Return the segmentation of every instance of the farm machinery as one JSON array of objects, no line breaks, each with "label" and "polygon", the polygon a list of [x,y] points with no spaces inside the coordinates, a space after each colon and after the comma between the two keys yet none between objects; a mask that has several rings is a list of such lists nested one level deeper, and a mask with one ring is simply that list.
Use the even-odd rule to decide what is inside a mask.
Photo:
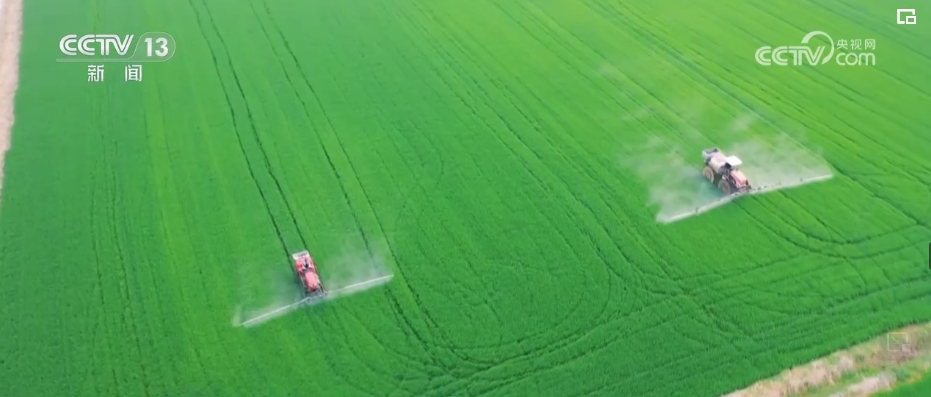
[{"label": "farm machinery", "polygon": [[316,298],[324,296],[326,292],[322,286],[314,261],[307,250],[291,255],[294,262],[297,279],[302,286],[306,298]]},{"label": "farm machinery", "polygon": [[703,176],[718,187],[725,195],[748,193],[753,189],[746,176],[738,167],[743,163],[737,156],[726,156],[718,147],[713,147],[702,151],[705,166],[702,172]]},{"label": "farm machinery", "polygon": [[347,285],[332,289],[325,288],[313,259],[308,251],[304,250],[291,255],[293,270],[303,296],[294,302],[271,310],[239,323],[240,326],[250,326],[279,315],[303,305],[331,299],[341,295],[346,295],[388,282],[394,276],[389,274],[351,283]]},{"label": "farm machinery", "polygon": [[672,216],[664,218],[663,223],[674,222],[712,209],[725,204],[739,196],[747,194],[758,194],[780,189],[788,188],[831,178],[832,174],[827,174],[811,177],[797,179],[793,178],[779,181],[773,181],[768,185],[757,185],[751,184],[747,176],[740,167],[743,163],[741,159],[733,155],[727,155],[717,147],[713,147],[701,151],[704,162],[704,166],[701,172],[704,178],[723,192],[724,196],[696,207],[692,210]]}]

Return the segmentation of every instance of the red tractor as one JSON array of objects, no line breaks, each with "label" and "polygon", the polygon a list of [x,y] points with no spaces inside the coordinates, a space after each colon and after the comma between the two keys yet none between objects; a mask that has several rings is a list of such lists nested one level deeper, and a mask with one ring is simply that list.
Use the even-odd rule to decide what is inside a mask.
[{"label": "red tractor", "polygon": [[322,296],[326,293],[323,288],[313,260],[308,251],[303,251],[292,255],[294,261],[297,278],[302,285],[306,296],[313,298]]},{"label": "red tractor", "polygon": [[712,184],[716,184],[726,195],[747,193],[753,190],[751,186],[743,172],[738,168],[743,162],[735,156],[725,156],[723,152],[716,147],[701,151],[704,159],[705,166],[702,172],[705,178],[709,180]]}]

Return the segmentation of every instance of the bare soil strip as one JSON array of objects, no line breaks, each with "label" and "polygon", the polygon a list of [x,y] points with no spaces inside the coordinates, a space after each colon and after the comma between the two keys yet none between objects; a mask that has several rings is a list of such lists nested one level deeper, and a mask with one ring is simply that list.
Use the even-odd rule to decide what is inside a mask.
[{"label": "bare soil strip", "polygon": [[4,157],[11,144],[11,131],[14,120],[14,98],[18,83],[19,57],[22,31],[22,0],[1,0],[0,5],[0,54],[0,192],[2,192]]},{"label": "bare soil strip", "polygon": [[931,323],[922,325],[915,325],[885,334],[875,339],[798,367],[792,368],[773,378],[760,381],[747,388],[728,394],[722,397],[866,397],[891,389],[897,384],[914,382],[928,373],[931,368]]}]

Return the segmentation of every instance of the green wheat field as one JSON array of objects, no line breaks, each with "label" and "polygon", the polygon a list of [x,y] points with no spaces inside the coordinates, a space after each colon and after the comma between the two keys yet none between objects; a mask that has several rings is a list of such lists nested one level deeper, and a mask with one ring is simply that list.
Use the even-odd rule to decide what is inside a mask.
[{"label": "green wheat field", "polygon": [[[448,0],[26,1],[16,120],[6,161],[0,220],[0,393],[4,396],[536,396],[718,396],[904,324],[931,320],[931,272],[928,268],[931,208],[931,28],[895,23],[895,8],[922,4],[837,0],[797,1]],[[806,153],[834,176],[829,180],[740,200],[669,225],[656,222],[666,193],[689,196],[701,184],[702,148],[755,147],[734,153],[761,173],[788,171],[797,163],[788,153]],[[233,326],[239,309],[266,306],[299,289],[292,281],[290,254],[307,248],[313,254],[325,281],[352,267],[377,263],[395,276],[384,286],[303,309],[250,328]],[[58,41],[66,34],[136,34],[151,31],[173,34],[178,50],[168,62],[143,64],[143,82],[124,82],[123,63],[107,63],[104,82],[87,82],[87,63],[59,63]],[[819,29],[836,40],[875,39],[875,66],[761,66],[753,58],[759,46],[798,45],[805,34]]]},{"label": "green wheat field", "polygon": [[905,385],[897,390],[878,395],[878,397],[925,397],[931,394],[931,378],[926,377],[918,383]]}]

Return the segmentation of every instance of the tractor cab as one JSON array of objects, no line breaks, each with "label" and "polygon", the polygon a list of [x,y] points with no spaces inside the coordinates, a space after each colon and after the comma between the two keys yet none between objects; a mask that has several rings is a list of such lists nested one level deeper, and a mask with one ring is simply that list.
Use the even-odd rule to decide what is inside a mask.
[{"label": "tractor cab", "polygon": [[728,167],[732,169],[735,169],[742,165],[742,161],[736,156],[729,156],[724,159],[724,160]]},{"label": "tractor cab", "polygon": [[732,173],[737,171],[739,166],[742,165],[742,161],[736,156],[731,156],[717,155],[709,162],[718,172],[723,173]]}]

